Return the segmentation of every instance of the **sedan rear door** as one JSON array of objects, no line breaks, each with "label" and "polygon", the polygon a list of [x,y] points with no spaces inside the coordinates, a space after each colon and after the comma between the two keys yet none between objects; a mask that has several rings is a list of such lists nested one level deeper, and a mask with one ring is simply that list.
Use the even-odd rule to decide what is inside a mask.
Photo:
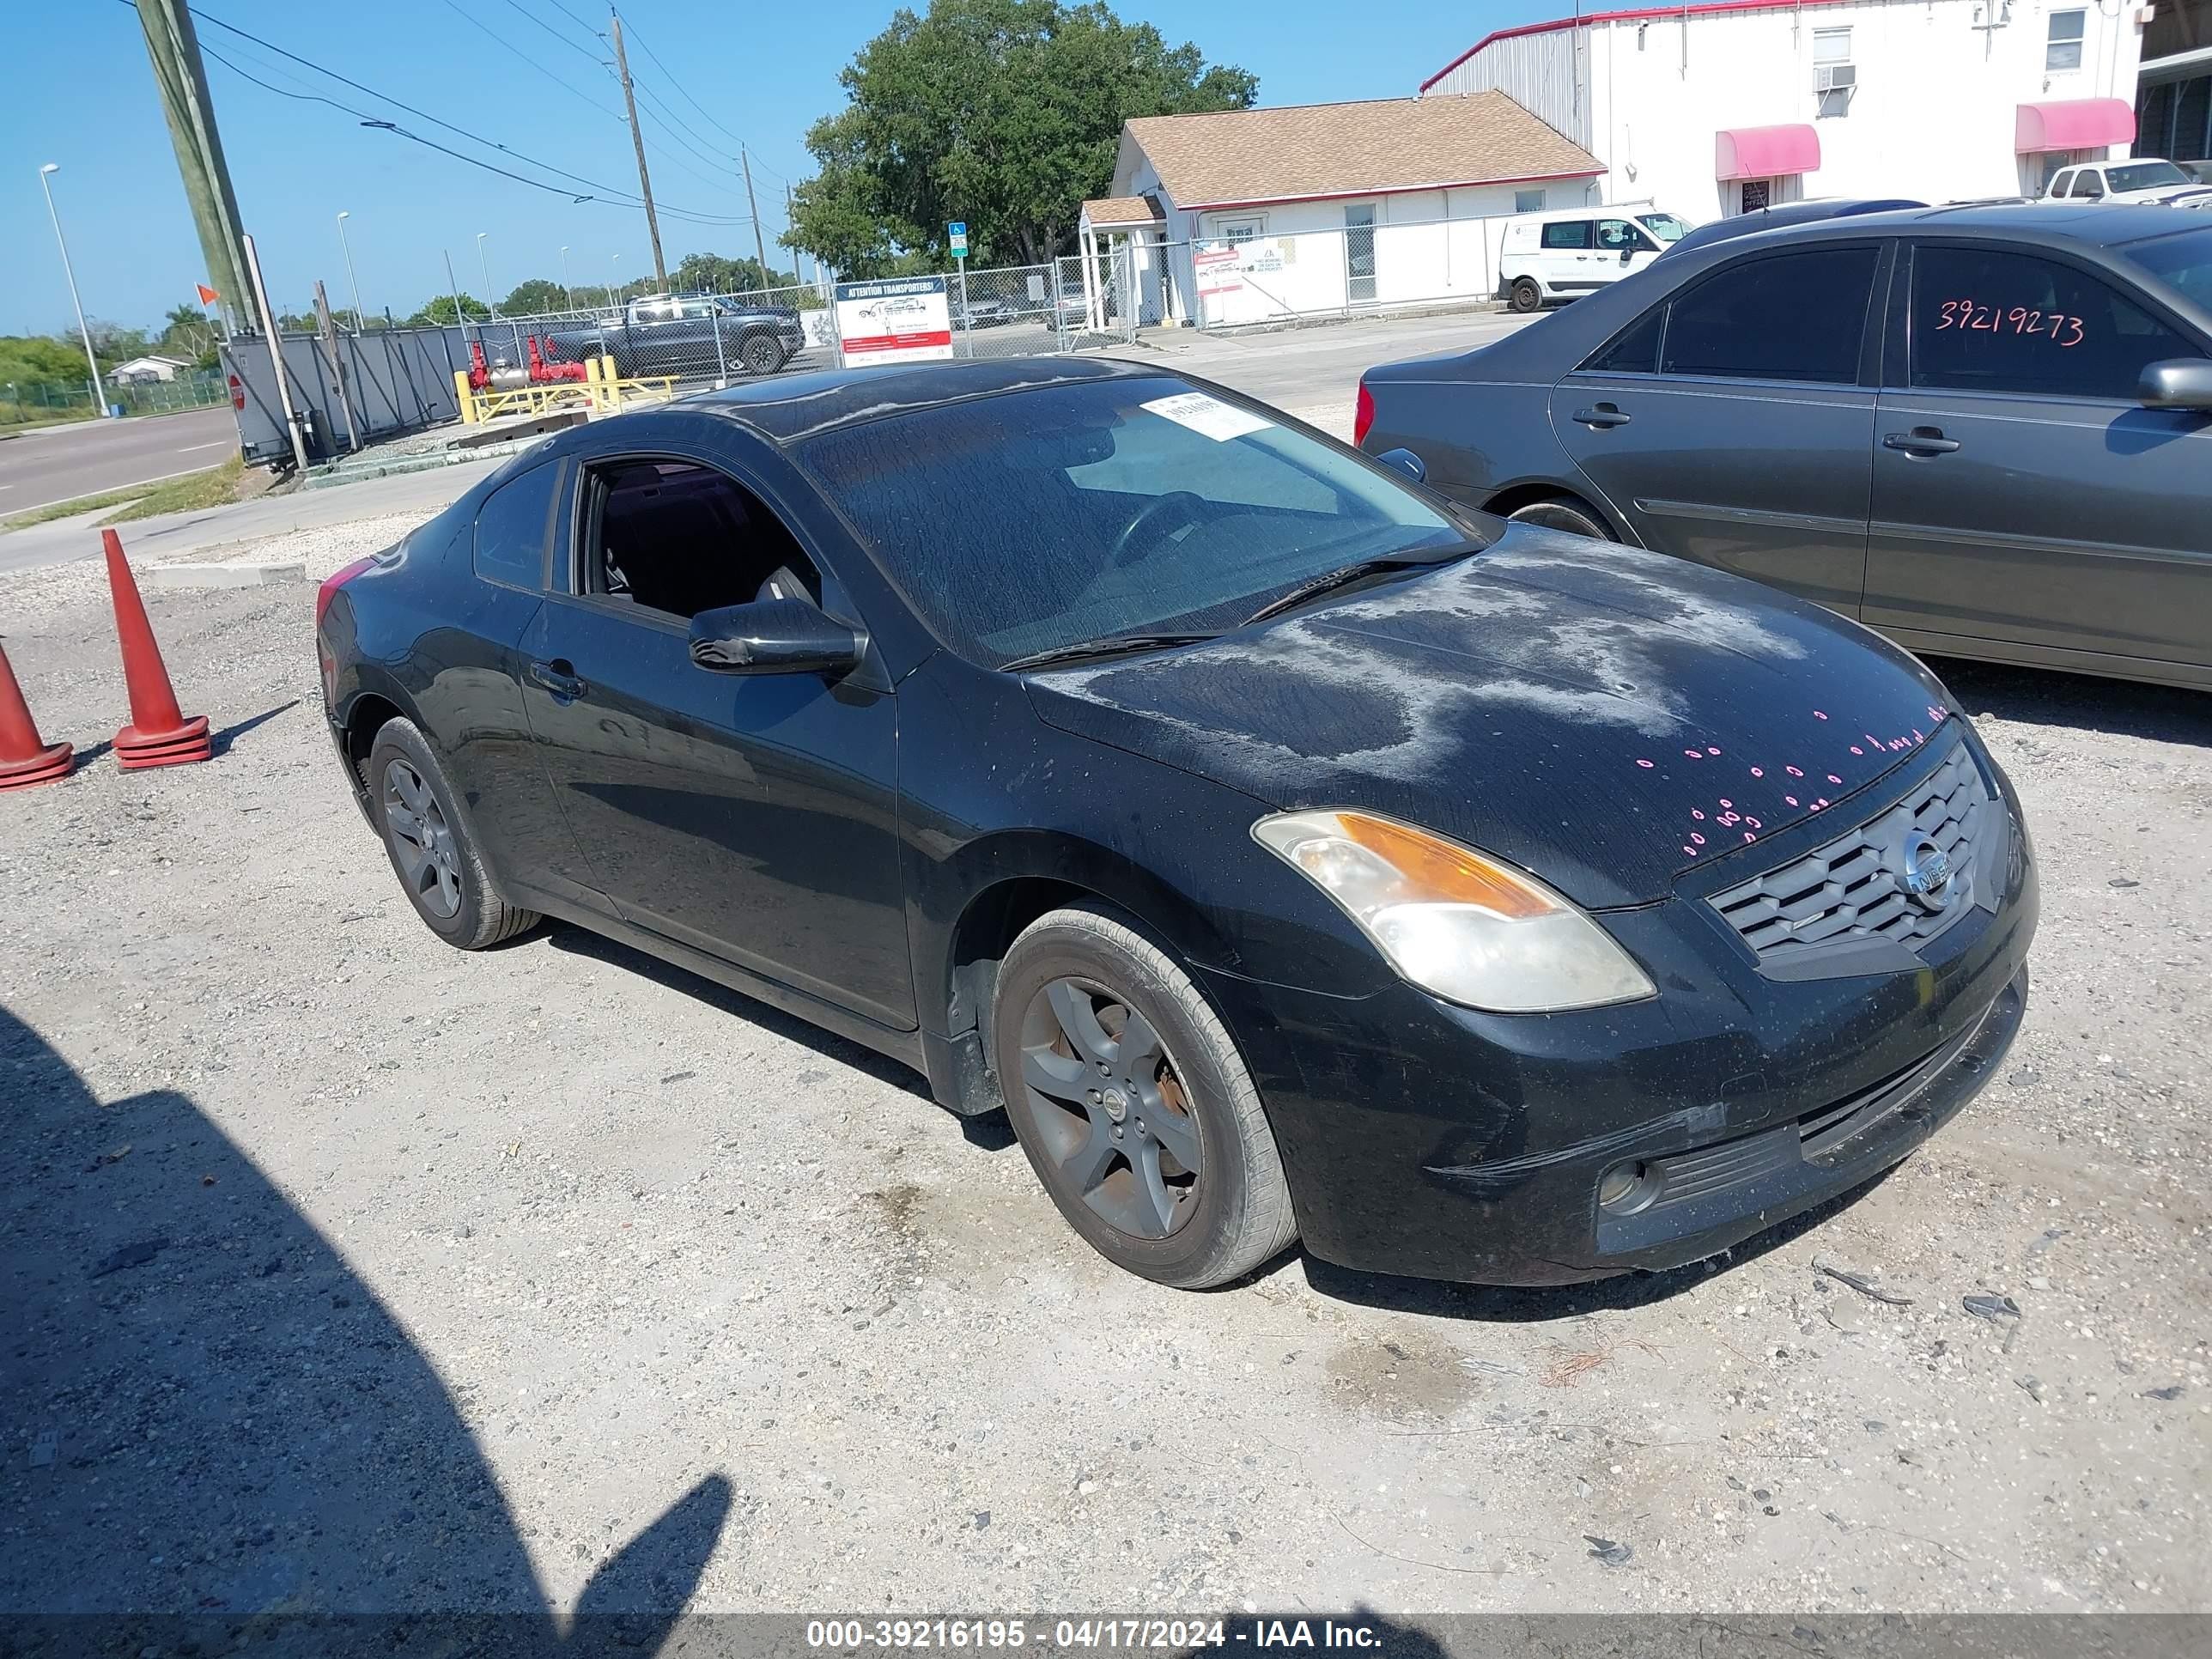
[{"label": "sedan rear door", "polygon": [[1864,575],[1878,342],[1869,319],[1887,245],[1874,238],[1740,258],[1702,276],[1652,307],[1553,389],[1550,425],[1589,483],[1646,546],[1768,582],[1856,617]]},{"label": "sedan rear door", "polygon": [[2134,397],[2143,368],[2160,360],[2212,356],[2211,343],[2152,295],[2057,250],[1930,240],[1914,247],[1897,287],[1902,330],[1881,396],[1864,619],[1925,650],[1981,653],[1984,641],[2063,666],[2073,653],[2155,662],[2212,664],[2212,420],[2201,411],[2142,408]]}]

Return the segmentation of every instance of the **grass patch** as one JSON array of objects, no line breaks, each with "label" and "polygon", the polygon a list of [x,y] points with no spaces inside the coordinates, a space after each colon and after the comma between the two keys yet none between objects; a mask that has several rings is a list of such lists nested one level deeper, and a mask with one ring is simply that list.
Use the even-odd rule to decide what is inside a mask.
[{"label": "grass patch", "polygon": [[172,512],[203,509],[238,501],[245,466],[241,459],[234,456],[216,467],[171,478],[37,507],[0,520],[0,533],[108,508],[98,523],[113,525]]}]

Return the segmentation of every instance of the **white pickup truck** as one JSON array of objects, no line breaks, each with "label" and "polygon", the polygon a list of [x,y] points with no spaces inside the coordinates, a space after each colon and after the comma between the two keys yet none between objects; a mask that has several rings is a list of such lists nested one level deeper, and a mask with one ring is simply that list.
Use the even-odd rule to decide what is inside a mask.
[{"label": "white pickup truck", "polygon": [[2140,159],[2126,161],[2092,162],[2065,167],[2055,173],[2043,197],[2046,200],[2169,204],[2212,195],[2212,185],[2194,178],[2172,161],[2157,159]]}]

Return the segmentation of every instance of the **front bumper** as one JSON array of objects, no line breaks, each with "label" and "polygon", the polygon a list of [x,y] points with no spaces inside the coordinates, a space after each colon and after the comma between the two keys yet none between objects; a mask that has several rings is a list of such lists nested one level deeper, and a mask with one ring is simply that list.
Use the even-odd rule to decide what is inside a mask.
[{"label": "front bumper", "polygon": [[[1404,984],[1362,998],[1333,997],[1208,969],[1204,976],[1254,1073],[1289,1176],[1303,1242],[1320,1259],[1358,1270],[1494,1284],[1548,1285],[1672,1267],[1715,1254],[1867,1181],[1901,1160],[1966,1104],[1995,1073],[2023,1017],[2039,891],[2023,836],[1993,905],[1944,932],[1917,969],[1789,982],[1764,977],[1692,896],[1604,918],[1662,989],[1646,1002],[1551,1016],[1493,1016],[1445,1004]],[[1624,1164],[1646,1171],[1636,1198],[1622,1211],[1600,1206],[1600,1177]]]}]

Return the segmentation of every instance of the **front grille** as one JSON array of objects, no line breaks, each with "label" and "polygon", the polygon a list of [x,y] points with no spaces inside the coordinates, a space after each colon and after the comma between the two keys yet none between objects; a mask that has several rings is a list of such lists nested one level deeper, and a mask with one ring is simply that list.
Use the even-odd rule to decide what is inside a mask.
[{"label": "front grille", "polygon": [[[1979,856],[1987,838],[2003,835],[2003,814],[1965,743],[1960,742],[1946,762],[1902,800],[1801,859],[1712,895],[1709,902],[1759,959],[1762,971],[1785,975],[1848,951],[1874,970],[1879,964],[1863,947],[1887,945],[1913,957],[1975,906]],[[1931,843],[1948,857],[1951,876],[1939,906],[1911,894],[1905,885],[1908,859]]]}]

